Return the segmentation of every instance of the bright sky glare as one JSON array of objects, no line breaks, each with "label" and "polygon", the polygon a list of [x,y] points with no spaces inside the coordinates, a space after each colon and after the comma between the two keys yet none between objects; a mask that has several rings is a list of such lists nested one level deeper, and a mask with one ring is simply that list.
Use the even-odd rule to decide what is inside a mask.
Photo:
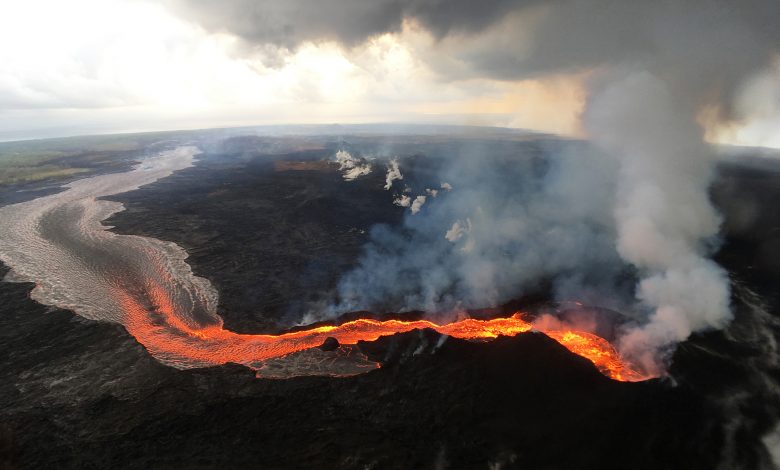
[{"label": "bright sky glare", "polygon": [[[305,43],[293,50],[251,47],[230,34],[209,32],[198,25],[177,16],[162,4],[141,0],[0,0],[0,140],[94,133],[297,123],[424,122],[509,126],[580,136],[578,117],[584,101],[583,83],[588,72],[518,81],[473,77],[450,78],[428,66],[427,55],[435,40],[426,31],[406,22],[401,32],[373,37],[364,43],[347,48],[335,42]],[[755,85],[773,93],[773,99],[754,120],[715,134],[715,139],[744,144],[780,146],[777,79]]]}]

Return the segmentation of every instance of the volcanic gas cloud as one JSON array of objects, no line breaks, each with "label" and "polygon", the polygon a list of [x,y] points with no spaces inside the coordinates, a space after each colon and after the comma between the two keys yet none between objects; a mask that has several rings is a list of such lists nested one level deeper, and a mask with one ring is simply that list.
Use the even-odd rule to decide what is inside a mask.
[{"label": "volcanic gas cloud", "polygon": [[[210,28],[229,30],[247,40],[288,45],[328,38],[351,45],[379,34],[403,34],[411,24],[435,38],[423,56],[446,76],[468,77],[519,80],[579,72],[583,93],[582,132],[604,158],[589,156],[589,151],[550,144],[544,150],[565,157],[547,168],[518,159],[524,171],[495,165],[497,150],[478,146],[452,152],[433,184],[452,183],[452,193],[426,199],[424,187],[416,188],[417,202],[400,230],[376,229],[360,266],[342,280],[335,311],[393,305],[408,309],[445,310],[455,305],[480,306],[500,303],[537,284],[540,279],[551,279],[559,299],[593,297],[636,316],[633,326],[625,328],[618,349],[648,369],[662,373],[675,346],[696,331],[725,327],[732,318],[728,274],[710,258],[717,248],[721,218],[708,197],[715,156],[705,136],[750,115],[754,101],[741,99],[752,81],[763,74],[776,75],[780,38],[780,8],[775,0],[625,1],[601,0],[489,1],[475,8],[473,2],[379,1],[360,11],[368,20],[358,29],[333,18],[281,39],[264,27],[252,28],[244,20],[247,0],[231,0],[231,9],[219,15],[202,3],[182,1],[183,11]],[[264,14],[286,19],[290,2],[270,2]],[[398,187],[397,204],[409,207],[412,198]],[[626,276],[624,267],[634,276],[631,286],[617,285]],[[528,175],[546,173],[535,181]],[[388,174],[388,189],[395,180]]]}]

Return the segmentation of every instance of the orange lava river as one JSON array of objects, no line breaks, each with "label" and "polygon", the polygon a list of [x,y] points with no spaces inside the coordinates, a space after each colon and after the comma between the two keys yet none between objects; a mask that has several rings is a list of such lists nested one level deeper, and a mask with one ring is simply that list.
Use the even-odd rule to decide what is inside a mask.
[{"label": "orange lava river", "polygon": [[[361,319],[334,326],[322,326],[276,335],[259,334],[255,335],[240,334],[224,329],[221,325],[193,326],[174,315],[174,305],[166,300],[167,296],[158,290],[155,321],[150,321],[149,311],[127,294],[118,292],[127,317],[125,325],[130,333],[156,357],[172,365],[212,365],[232,362],[246,365],[257,370],[265,361],[319,346],[329,337],[335,337],[342,345],[353,345],[360,341],[373,341],[381,337],[424,328],[431,328],[442,334],[466,340],[490,340],[501,335],[511,336],[537,329],[534,325],[523,319],[521,314],[517,313],[510,317],[487,320],[466,319],[442,325],[425,320],[410,321]],[[572,352],[588,359],[605,375],[618,381],[640,381],[648,378],[624,362],[607,340],[588,332],[571,330],[551,330],[542,332],[557,341]]]}]

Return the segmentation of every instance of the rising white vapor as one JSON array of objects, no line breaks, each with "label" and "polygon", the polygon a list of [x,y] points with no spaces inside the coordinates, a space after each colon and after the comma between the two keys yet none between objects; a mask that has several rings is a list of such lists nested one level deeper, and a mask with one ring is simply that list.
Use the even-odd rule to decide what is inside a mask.
[{"label": "rising white vapor", "polygon": [[418,195],[413,201],[411,205],[411,214],[417,214],[425,203],[427,199],[427,197],[422,195]]},{"label": "rising white vapor", "polygon": [[343,179],[347,181],[352,181],[360,177],[371,173],[372,169],[372,165],[363,159],[357,158],[353,156],[348,152],[340,149],[334,156],[335,161],[339,164],[339,168],[342,172]]},{"label": "rising white vapor", "polygon": [[403,176],[400,171],[399,164],[397,159],[392,159],[387,166],[386,183],[383,189],[388,190],[392,187],[394,181],[403,179]]},{"label": "rising white vapor", "polygon": [[719,229],[720,218],[707,195],[712,176],[712,153],[702,140],[702,131],[695,121],[695,110],[679,103],[669,89],[671,85],[646,72],[636,72],[611,79],[591,97],[584,120],[591,138],[617,160],[620,166],[615,210],[618,251],[623,258],[638,268],[641,276],[636,295],[642,306],[651,311],[647,324],[633,328],[621,339],[620,350],[657,374],[669,346],[687,338],[693,331],[723,327],[732,318],[729,306],[729,280],[723,269],[707,258]]},{"label": "rising white vapor", "polygon": [[410,207],[410,206],[412,202],[411,198],[407,195],[403,194],[394,199],[393,203],[398,206],[403,207]]},{"label": "rising white vapor", "polygon": [[459,220],[453,223],[452,227],[445,233],[445,238],[452,243],[456,242],[466,235],[471,231],[471,221],[468,217],[465,221]]}]

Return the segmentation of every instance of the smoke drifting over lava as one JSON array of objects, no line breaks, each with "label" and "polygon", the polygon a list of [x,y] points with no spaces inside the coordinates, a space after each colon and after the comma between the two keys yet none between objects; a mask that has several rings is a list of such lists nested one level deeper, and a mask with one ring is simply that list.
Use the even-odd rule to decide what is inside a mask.
[{"label": "smoke drifting over lava", "polygon": [[[621,263],[614,254],[635,269],[639,279],[632,308],[646,319],[628,331],[621,344],[623,351],[653,369],[662,368],[666,351],[693,331],[724,326],[730,319],[727,273],[707,258],[716,244],[720,218],[708,200],[713,153],[703,141],[702,117],[727,122],[752,111],[737,105],[735,98],[748,80],[770,68],[780,46],[780,4],[772,0],[751,0],[737,3],[726,0],[668,1],[559,0],[550,2],[498,0],[478,5],[467,1],[445,2],[418,0],[372,2],[332,1],[311,5],[294,2],[266,2],[261,9],[243,0],[233,0],[214,7],[207,2],[177,1],[172,4],[211,29],[230,31],[248,42],[292,48],[306,41],[337,40],[350,47],[378,34],[401,32],[409,22],[427,31],[438,40],[429,62],[445,76],[514,79],[585,70],[590,74],[582,125],[588,137],[614,160],[597,171],[581,162],[568,162],[532,192],[521,186],[514,195],[495,189],[503,174],[481,168],[483,155],[475,154],[472,161],[457,159],[442,176],[457,183],[459,191],[440,204],[411,203],[417,219],[407,219],[404,233],[377,228],[359,269],[345,277],[340,287],[341,306],[395,302],[409,307],[454,308],[460,303],[496,302],[545,277],[555,277],[560,291],[615,297],[612,280]],[[473,222],[455,237],[451,229],[467,220]],[[347,21],[335,11],[348,11],[354,21]],[[606,181],[593,184],[594,173]],[[616,197],[603,189],[614,186]],[[606,206],[612,221],[604,218]]]},{"label": "smoke drifting over lava", "polygon": [[[560,297],[585,296],[586,300],[596,300],[618,308],[620,299],[613,294],[625,267],[614,249],[614,223],[610,212],[614,201],[615,162],[601,154],[576,143],[538,142],[537,149],[540,155],[556,155],[551,159],[517,157],[512,150],[503,153],[488,152],[479,144],[455,147],[447,155],[427,159],[433,167],[425,167],[423,172],[433,175],[434,180],[412,182],[421,189],[413,191],[410,201],[424,188],[440,185],[439,181],[447,181],[448,188],[414,212],[409,210],[401,228],[377,226],[370,231],[371,241],[365,248],[360,265],[343,277],[339,286],[339,300],[331,311],[335,314],[350,309],[393,310],[423,309],[432,313],[497,304],[534,287],[542,280],[555,277]],[[610,298],[587,299],[586,290],[608,292]]]},{"label": "smoke drifting over lava", "polygon": [[617,226],[617,248],[622,258],[638,267],[642,279],[637,288],[637,297],[643,307],[651,311],[648,324],[630,331],[622,338],[621,349],[653,371],[664,348],[687,338],[693,331],[724,326],[730,318],[728,277],[721,267],[706,258],[718,232],[720,218],[709,200],[708,189],[712,175],[710,151],[701,139],[701,131],[694,122],[695,114],[676,103],[669,86],[649,73],[633,73],[607,82],[605,88],[592,96],[585,121],[593,139],[620,162],[615,215]]}]

